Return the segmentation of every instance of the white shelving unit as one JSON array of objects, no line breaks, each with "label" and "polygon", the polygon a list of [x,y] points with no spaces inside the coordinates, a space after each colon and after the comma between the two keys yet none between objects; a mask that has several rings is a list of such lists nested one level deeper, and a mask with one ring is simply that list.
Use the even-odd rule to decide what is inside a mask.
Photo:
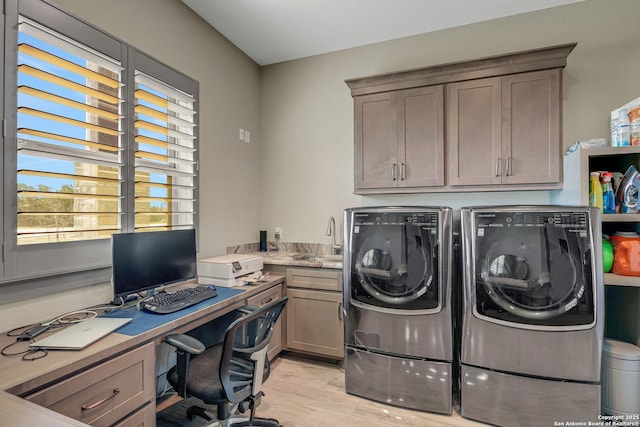
[{"label": "white shelving unit", "polygon": [[619,286],[640,287],[640,277],[624,276],[619,275],[611,273],[604,273],[604,279],[605,285],[612,286]]},{"label": "white shelving unit", "polygon": [[640,214],[606,214],[602,216],[602,223],[625,222],[629,222],[633,223],[640,222]]},{"label": "white shelving unit", "polygon": [[[551,199],[554,204],[579,205],[589,205],[589,172],[603,170],[625,172],[629,166],[633,165],[640,170],[640,146],[630,146],[628,147],[608,147],[592,149],[582,149],[564,156],[564,163],[563,167],[564,181],[563,190],[553,192]],[[614,230],[618,224],[624,230],[634,229],[640,232],[640,214],[602,214],[603,234],[608,230]],[[614,286],[621,286],[640,287],[640,277],[622,276],[606,272],[604,276],[605,285]]]},{"label": "white shelving unit", "polygon": [[[594,171],[617,171],[624,173],[631,164],[640,170],[640,146],[608,147],[592,149],[583,149],[564,156],[563,175],[563,189],[552,192],[551,202],[555,204],[572,205],[588,205],[589,199],[589,172]],[[635,344],[640,337],[640,277],[623,276],[605,272],[604,276],[605,292],[605,337],[611,338]],[[607,214],[602,216],[602,226],[603,234],[612,234],[618,231],[635,231],[640,232],[640,214]]]}]

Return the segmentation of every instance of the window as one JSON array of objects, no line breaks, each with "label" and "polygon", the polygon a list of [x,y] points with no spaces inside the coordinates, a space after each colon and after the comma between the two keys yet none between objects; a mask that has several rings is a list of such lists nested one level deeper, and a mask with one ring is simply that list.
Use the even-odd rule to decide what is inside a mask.
[{"label": "window", "polygon": [[71,16],[44,0],[5,0],[7,25],[5,31],[5,90],[4,112],[6,132],[4,136],[3,267],[0,282],[101,269],[103,279],[110,266],[110,234],[121,232],[193,228],[197,227],[197,165],[198,157],[197,82],[94,27]]},{"label": "window", "polygon": [[135,218],[134,225],[136,230],[194,227],[195,153],[194,98],[139,71],[135,74],[135,201]]},{"label": "window", "polygon": [[122,69],[119,62],[111,60],[52,31],[48,30],[20,16],[18,41],[17,134],[17,245],[106,238],[120,230],[121,139],[120,114],[122,101],[120,76]]}]

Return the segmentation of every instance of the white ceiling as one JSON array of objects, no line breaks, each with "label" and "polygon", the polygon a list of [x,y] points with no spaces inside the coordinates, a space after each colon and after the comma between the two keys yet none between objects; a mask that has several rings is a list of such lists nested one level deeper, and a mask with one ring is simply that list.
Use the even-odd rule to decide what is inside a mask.
[{"label": "white ceiling", "polygon": [[583,0],[181,0],[240,49],[260,65],[265,65],[443,29],[577,2]]}]

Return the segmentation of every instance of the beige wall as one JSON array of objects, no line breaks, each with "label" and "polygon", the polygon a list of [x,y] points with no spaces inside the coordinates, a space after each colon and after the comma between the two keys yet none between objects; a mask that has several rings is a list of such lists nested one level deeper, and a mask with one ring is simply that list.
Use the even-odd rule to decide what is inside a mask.
[{"label": "beige wall", "polygon": [[[357,196],[353,195],[353,105],[345,79],[477,58],[573,42],[579,43],[570,55],[564,75],[564,146],[571,145],[576,140],[608,135],[608,111],[640,95],[640,24],[640,2],[636,0],[590,0],[567,6],[269,66],[260,68],[177,0],[56,0],[58,5],[200,81],[200,145],[201,149],[200,206],[200,256],[211,256],[223,253],[225,246],[258,240],[258,229],[267,229],[271,238],[275,226],[282,227],[284,241],[329,243],[330,238],[325,235],[327,220],[331,214],[342,224],[342,212],[346,207],[365,205],[447,205],[457,208],[463,205],[505,203],[548,203],[548,192]],[[106,301],[111,291],[108,284],[71,292],[0,305],[0,324],[4,329],[48,318],[66,311]],[[238,142],[239,127],[252,131],[251,144]]]},{"label": "beige wall", "polygon": [[353,104],[345,79],[460,61],[574,42],[579,44],[569,56],[564,75],[564,147],[578,140],[608,136],[610,110],[640,95],[640,3],[636,0],[594,0],[521,15],[273,65],[263,68],[261,75],[261,121],[263,174],[268,187],[263,188],[261,224],[272,235],[273,226],[282,226],[285,240],[329,243],[329,238],[324,235],[327,218],[331,215],[338,217],[344,208],[353,206],[406,204],[447,205],[456,208],[466,205],[490,203],[548,203],[548,192],[405,195],[401,196],[353,196]]},{"label": "beige wall", "polygon": [[[52,0],[64,10],[85,20],[194,79],[199,81],[200,161],[200,256],[223,255],[227,246],[237,242],[257,240],[256,225],[260,219],[256,201],[259,195],[259,148],[261,143],[259,135],[259,67],[227,40],[178,0]],[[252,132],[250,145],[239,141],[238,128],[248,129]]]}]

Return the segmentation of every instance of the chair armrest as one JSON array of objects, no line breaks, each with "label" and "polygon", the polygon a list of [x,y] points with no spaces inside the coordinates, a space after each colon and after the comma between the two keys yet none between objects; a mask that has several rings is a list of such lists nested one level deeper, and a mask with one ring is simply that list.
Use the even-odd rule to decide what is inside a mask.
[{"label": "chair armrest", "polygon": [[195,338],[185,334],[176,334],[165,337],[164,341],[180,350],[187,352],[191,354],[200,354],[205,351],[205,346],[200,341]]},{"label": "chair armrest", "polygon": [[260,309],[260,307],[253,305],[244,305],[236,310],[244,314],[249,314],[254,312]]},{"label": "chair armrest", "polygon": [[176,348],[176,373],[178,377],[178,386],[176,391],[181,397],[186,398],[187,394],[186,380],[189,373],[189,366],[192,355],[200,354],[205,351],[205,345],[195,338],[185,334],[175,334],[165,337],[164,341]]}]

